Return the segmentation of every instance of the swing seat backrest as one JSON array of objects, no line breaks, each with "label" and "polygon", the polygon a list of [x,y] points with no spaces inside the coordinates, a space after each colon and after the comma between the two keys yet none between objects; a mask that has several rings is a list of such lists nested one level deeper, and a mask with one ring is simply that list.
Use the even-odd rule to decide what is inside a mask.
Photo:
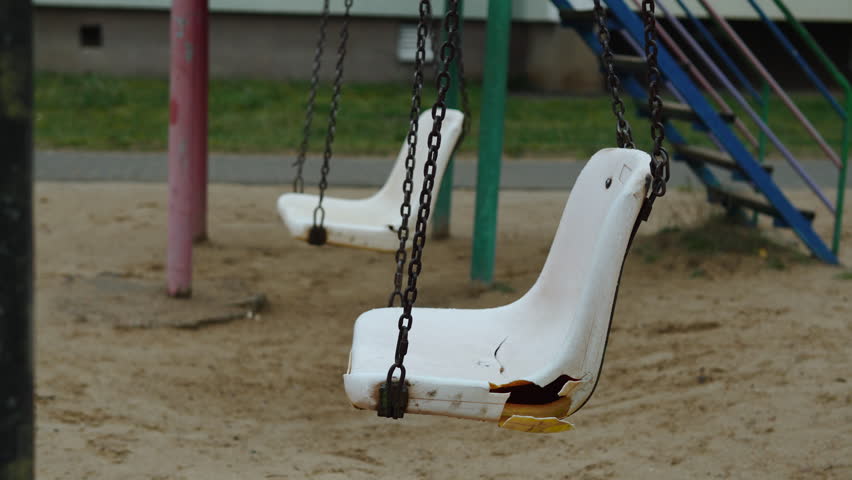
[{"label": "swing seat backrest", "polygon": [[[650,157],[641,150],[606,149],[595,154],[582,171],[570,195],[549,254],[538,280],[522,298],[506,306],[477,310],[414,308],[409,353],[405,359],[409,389],[408,412],[497,421],[503,427],[531,431],[560,431],[571,426],[562,420],[582,406],[592,393],[600,371],[623,262],[650,182]],[[400,308],[384,308],[366,312],[356,321],[349,372],[343,377],[348,397],[358,408],[376,409],[378,387],[383,384],[394,354]]]},{"label": "swing seat backrest", "polygon": [[[405,161],[408,149],[408,144],[404,142],[385,184],[372,196],[360,199],[346,199],[326,196],[323,203],[326,215],[324,224],[328,233],[328,243],[333,244],[389,251],[395,251],[399,244],[397,232],[401,222],[400,209],[403,199],[402,185],[406,174]],[[286,193],[278,199],[278,211],[290,232],[295,238],[306,239],[313,222],[313,213],[319,198],[314,194]],[[459,110],[447,109],[445,118],[442,124],[442,142],[438,151],[435,182],[432,199],[433,203],[441,187],[443,176],[450,158],[461,133],[464,115]],[[419,116],[419,121],[412,194],[411,198],[412,212],[408,225],[412,230],[416,220],[419,199],[424,177],[424,168],[428,155],[428,137],[433,125],[431,110],[426,110]]]},{"label": "swing seat backrest", "polygon": [[[442,142],[439,148],[436,167],[435,185],[433,189],[433,202],[438,193],[446,167],[460,137],[463,125],[464,115],[461,111],[447,108],[441,131]],[[413,227],[416,212],[424,177],[424,168],[428,155],[428,138],[433,126],[431,109],[427,109],[419,116],[413,185],[413,190],[411,198],[413,213],[410,226]],[[388,177],[381,189],[370,198],[374,201],[395,206],[394,213],[397,225],[399,223],[399,207],[402,202],[402,187],[406,174],[405,160],[408,152],[408,143],[404,142]]]}]

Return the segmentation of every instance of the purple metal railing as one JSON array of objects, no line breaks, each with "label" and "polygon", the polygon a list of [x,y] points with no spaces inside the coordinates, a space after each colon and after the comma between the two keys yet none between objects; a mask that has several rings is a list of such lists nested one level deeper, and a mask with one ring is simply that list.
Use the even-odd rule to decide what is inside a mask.
[{"label": "purple metal railing", "polygon": [[[687,70],[689,74],[695,78],[699,85],[716,103],[724,114],[733,114],[733,111],[726,102],[702,73],[702,72],[695,67],[685,53],[672,39],[668,34],[665,29],[658,25],[657,31],[661,39],[668,45],[670,50]],[[760,145],[758,141],[743,122],[736,117],[734,123],[737,128],[754,147]],[[641,7],[639,0],[632,0],[637,7]]]},{"label": "purple metal railing", "polygon": [[[644,48],[634,39],[630,35],[627,31],[622,30],[621,34],[624,40],[636,51],[639,56],[644,56]],[[686,98],[676,89],[670,80],[665,80],[665,85],[668,91],[680,102],[686,104],[687,102]],[[724,146],[712,132],[708,132],[708,136],[713,143],[721,150],[724,150]]]},{"label": "purple metal railing", "polygon": [[725,19],[718,14],[713,7],[712,8],[706,0],[698,0],[705,9],[719,24],[741,52],[757,70],[793,114],[805,128],[814,139],[829,158],[838,168],[842,168],[842,163],[839,156],[828,144],[822,136],[786,93]]},{"label": "purple metal railing", "polygon": [[[835,207],[820,189],[817,184],[772,130],[767,126],[758,113],[754,111],[739,91],[682,24],[668,9],[662,2],[658,0],[657,5],[663,12],[667,19],[694,51],[713,74],[724,86],[751,118],[759,128],[775,146],[790,165],[827,208],[830,212],[835,213]],[[660,37],[663,38],[669,48],[674,49],[676,45],[672,38],[667,35],[663,37],[662,29],[658,24],[658,28],[661,32]]]}]

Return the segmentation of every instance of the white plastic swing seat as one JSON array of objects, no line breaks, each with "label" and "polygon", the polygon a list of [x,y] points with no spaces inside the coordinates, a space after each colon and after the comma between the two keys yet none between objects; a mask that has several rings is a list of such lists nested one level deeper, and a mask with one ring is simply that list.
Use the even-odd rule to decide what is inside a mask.
[{"label": "white plastic swing seat", "polygon": [[[384,251],[396,251],[399,245],[397,232],[401,224],[400,207],[403,201],[402,185],[406,174],[405,160],[409,145],[404,142],[389,176],[382,188],[371,197],[360,199],[344,199],[325,196],[323,203],[325,213],[324,226],[327,232],[327,244],[356,247]],[[318,202],[318,195],[299,193],[286,193],[279,198],[277,204],[279,213],[292,236],[305,241],[313,224],[313,215]],[[447,109],[441,130],[442,141],[438,151],[433,199],[437,197],[449,159],[461,133],[464,115],[459,110]],[[433,125],[430,109],[420,114],[415,158],[416,162],[411,200],[412,212],[408,226],[412,230],[416,220],[418,204],[424,176],[423,170],[428,154],[427,140]]]},{"label": "white plastic swing seat", "polygon": [[[622,268],[632,234],[650,183],[650,157],[645,152],[631,149],[604,149],[595,154],[583,169],[572,190],[547,259],[538,280],[524,296],[513,303],[501,307],[477,310],[414,308],[409,350],[405,360],[408,394],[407,413],[430,414],[498,422],[501,427],[530,432],[556,432],[573,428],[565,418],[581,407],[591,395],[599,375]],[[344,376],[345,392],[356,408],[376,410],[379,393],[394,357],[400,308],[379,308],[360,315],[355,325],[348,371]]]}]

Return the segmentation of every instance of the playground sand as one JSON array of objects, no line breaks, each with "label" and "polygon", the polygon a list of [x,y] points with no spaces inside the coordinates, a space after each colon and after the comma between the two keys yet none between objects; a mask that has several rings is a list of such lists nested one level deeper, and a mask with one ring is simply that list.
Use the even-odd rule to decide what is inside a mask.
[{"label": "playground sand", "polygon": [[[401,421],[388,421],[350,407],[342,390],[353,321],[364,310],[385,304],[391,282],[392,259],[386,254],[337,248],[313,248],[290,239],[272,209],[279,190],[265,187],[211,186],[210,242],[196,248],[195,299],[179,304],[163,300],[166,188],[162,185],[96,184],[38,184],[37,189],[37,471],[39,479],[634,479],[737,478],[852,479],[852,280],[840,280],[841,270],[813,262],[771,262],[761,254],[692,256],[664,249],[661,259],[635,250],[627,262],[601,380],[591,402],[571,418],[577,429],[555,435],[533,435],[498,429],[494,424],[412,415]],[[496,289],[482,289],[468,283],[473,194],[457,193],[452,240],[428,242],[419,306],[492,307],[518,298],[534,281],[543,262],[568,193],[564,192],[506,192],[501,197]],[[673,192],[659,202],[652,223],[642,228],[643,237],[660,228],[701,222],[715,211],[699,193]],[[255,317],[206,326],[197,322],[234,313],[228,303],[263,292],[270,307]],[[852,264],[852,215],[846,214],[845,263]],[[817,228],[824,233],[831,223],[819,214]],[[808,194],[800,193],[802,204],[817,207]],[[771,231],[784,242],[790,235]]]}]

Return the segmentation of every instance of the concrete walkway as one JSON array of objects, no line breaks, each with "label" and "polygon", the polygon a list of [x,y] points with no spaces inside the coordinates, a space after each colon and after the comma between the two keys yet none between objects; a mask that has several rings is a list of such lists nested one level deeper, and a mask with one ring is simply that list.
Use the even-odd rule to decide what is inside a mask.
[{"label": "concrete walkway", "polygon": [[[35,158],[35,174],[38,181],[72,181],[165,182],[167,178],[166,153],[88,152],[37,151]],[[210,181],[214,183],[230,183],[254,185],[280,185],[288,191],[295,172],[291,165],[293,156],[212,154],[210,158]],[[585,162],[568,160],[564,161],[528,159],[504,161],[501,174],[501,187],[507,189],[530,189],[557,190],[570,188]],[[329,179],[331,185],[353,187],[377,187],[384,183],[394,160],[389,158],[354,157],[334,160]],[[817,183],[825,188],[835,188],[837,184],[837,170],[830,162],[810,160],[801,162]],[[471,188],[475,187],[476,171],[476,159],[468,158],[457,162],[455,180],[456,187]],[[771,162],[775,167],[774,178],[782,188],[804,188],[803,182],[785,162]],[[672,187],[701,184],[682,163],[676,162],[672,170]],[[310,158],[305,168],[306,184],[317,184],[320,158]],[[852,187],[852,171],[850,171],[848,183]],[[719,178],[726,179],[728,174],[721,172]]]}]

